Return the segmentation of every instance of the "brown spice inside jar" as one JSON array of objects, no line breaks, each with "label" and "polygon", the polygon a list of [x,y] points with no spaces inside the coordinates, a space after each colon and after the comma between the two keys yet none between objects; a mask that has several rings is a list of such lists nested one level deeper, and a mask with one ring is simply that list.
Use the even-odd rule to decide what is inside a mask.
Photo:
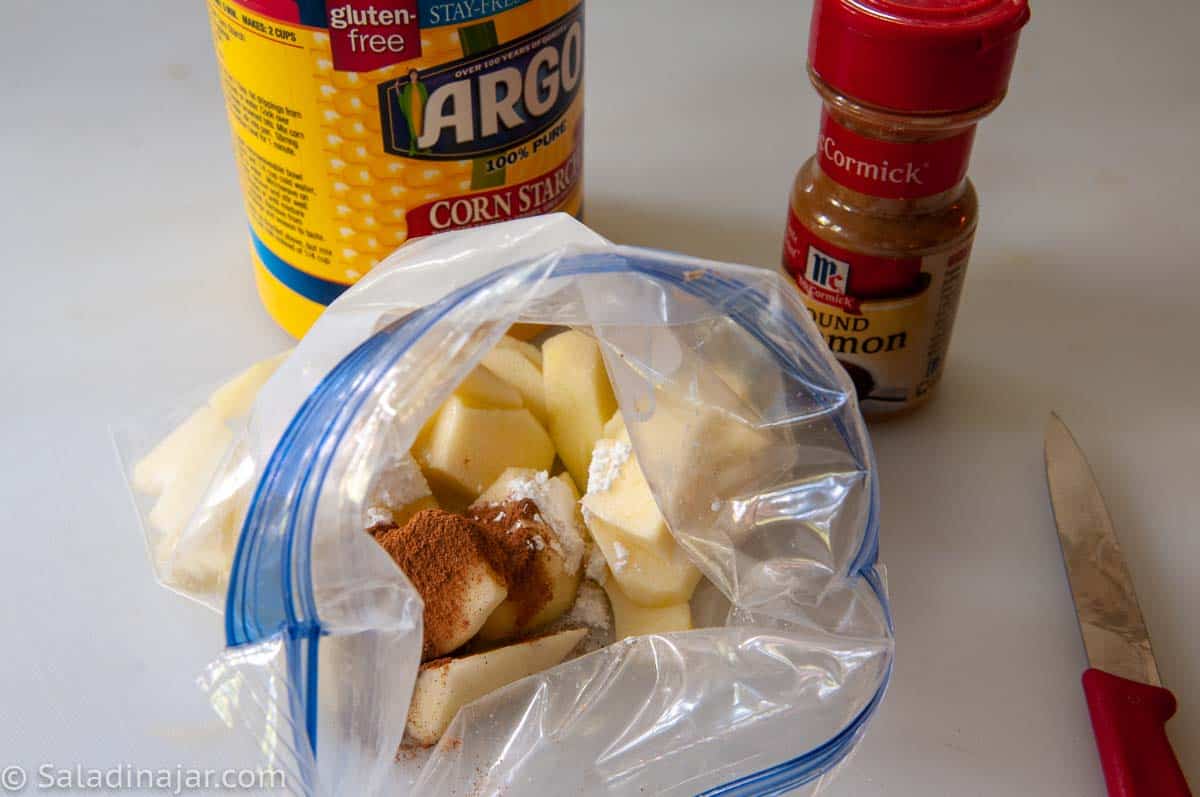
[{"label": "brown spice inside jar", "polygon": [[[947,192],[914,199],[897,199],[874,197],[845,187],[822,172],[815,157],[808,161],[797,176],[792,199],[794,209],[807,226],[829,242],[851,250],[882,257],[918,257],[958,247],[973,235],[978,219],[978,199],[969,178]],[[862,104],[839,94],[812,74],[814,84],[836,123],[870,138],[893,141],[926,142],[957,135],[970,128],[1000,102],[959,114],[920,116],[904,115]]]},{"label": "brown spice inside jar", "polygon": [[528,498],[496,504],[489,504],[470,508],[467,515],[479,524],[504,553],[506,560],[505,567],[509,585],[509,599],[517,606],[516,623],[519,628],[527,624],[552,598],[552,587],[550,579],[536,554],[538,550],[548,546],[554,534],[541,517],[535,502]]},{"label": "brown spice inside jar", "polygon": [[446,647],[446,640],[466,627],[467,621],[460,608],[473,580],[481,576],[478,569],[481,562],[489,567],[503,580],[507,580],[507,555],[488,533],[468,518],[438,509],[428,509],[417,513],[402,527],[373,527],[373,537],[392,557],[417,589],[424,603],[424,631],[423,658],[428,658]]}]

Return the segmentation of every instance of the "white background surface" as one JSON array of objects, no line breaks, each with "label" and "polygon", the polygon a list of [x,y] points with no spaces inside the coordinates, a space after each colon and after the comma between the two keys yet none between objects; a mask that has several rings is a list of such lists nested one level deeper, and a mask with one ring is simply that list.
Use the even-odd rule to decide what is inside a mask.
[{"label": "white background surface", "polygon": [[[1085,663],[1046,499],[1040,438],[1048,411],[1058,408],[1088,452],[1108,501],[1141,597],[1164,679],[1181,701],[1169,731],[1193,784],[1200,786],[1200,580],[1195,576],[1200,552],[1200,373],[1196,348],[1200,285],[1200,193],[1194,147],[1200,132],[1200,5],[1183,0],[1150,4],[1058,0],[1038,3],[1024,37],[1009,100],[979,130],[972,172],[983,201],[983,217],[942,395],[921,414],[875,429],[884,509],[882,556],[889,569],[899,639],[893,687],[851,766],[831,790],[832,795],[1098,795],[1103,788],[1078,679]],[[8,1],[0,28],[0,238],[4,243],[0,308],[0,764],[198,766],[222,760],[223,729],[192,680],[223,642],[219,618],[156,587],[112,451],[107,425],[283,348],[287,341],[260,309],[252,287],[243,217],[204,8],[201,1],[108,3]],[[611,239],[768,266],[777,263],[790,176],[813,148],[819,106],[803,75],[808,3],[590,0],[588,39],[587,220]]]}]

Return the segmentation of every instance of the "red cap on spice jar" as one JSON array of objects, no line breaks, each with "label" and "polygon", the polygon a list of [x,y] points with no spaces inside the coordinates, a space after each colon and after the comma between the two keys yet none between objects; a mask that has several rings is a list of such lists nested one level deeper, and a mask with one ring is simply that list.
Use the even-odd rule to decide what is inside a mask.
[{"label": "red cap on spice jar", "polygon": [[870,105],[907,112],[926,113],[963,111],[988,104],[1004,96],[1015,57],[1019,32],[1030,16],[1027,0],[815,0],[809,47],[809,64],[818,77],[837,91]]}]

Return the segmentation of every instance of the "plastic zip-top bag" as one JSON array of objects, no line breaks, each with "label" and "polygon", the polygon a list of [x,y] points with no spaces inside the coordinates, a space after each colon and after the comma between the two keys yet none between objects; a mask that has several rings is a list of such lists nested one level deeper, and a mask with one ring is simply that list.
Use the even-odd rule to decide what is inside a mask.
[{"label": "plastic zip-top bag", "polygon": [[[554,215],[436,236],[404,246],[335,302],[282,364],[261,366],[189,417],[205,442],[170,444],[199,454],[189,458],[129,436],[121,442],[162,581],[225,612],[228,647],[200,678],[224,722],[248,732],[266,767],[281,771],[294,794],[505,795],[536,794],[815,794],[850,753],[883,696],[892,667],[893,639],[884,581],[876,566],[878,527],[874,458],[849,380],[830,355],[792,287],[776,272],[609,244],[568,216]],[[434,487],[446,410],[515,323],[543,330],[529,351],[568,328],[599,354],[623,427],[595,444],[589,473],[580,474],[549,409],[524,402],[551,431],[560,456],[538,478],[566,469],[581,493],[588,562],[568,551],[592,596],[608,594],[605,617],[592,625],[577,603],[556,626],[582,620],[589,637],[554,665],[487,691],[506,654],[470,642],[471,665],[437,670],[464,657],[423,664],[423,604],[417,588],[367,528],[395,528],[393,510],[421,496],[409,451],[433,450],[419,461]],[[662,532],[642,539],[605,532],[598,495],[627,460],[635,462]],[[414,685],[437,676],[463,703],[433,747],[413,745]],[[640,567],[668,550],[674,572],[696,572],[671,625],[638,607],[655,605],[657,582],[637,582]],[[502,452],[512,428],[498,425],[494,437],[472,426],[471,444]],[[244,412],[219,411],[235,393]],[[619,633],[595,643],[614,620]]]}]

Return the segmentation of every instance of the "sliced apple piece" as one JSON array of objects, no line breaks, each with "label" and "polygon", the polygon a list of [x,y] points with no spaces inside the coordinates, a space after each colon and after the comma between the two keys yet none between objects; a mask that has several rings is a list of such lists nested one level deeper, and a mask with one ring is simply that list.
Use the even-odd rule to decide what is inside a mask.
[{"label": "sliced apple piece", "polygon": [[476,638],[482,642],[491,643],[515,638],[518,634],[517,621],[520,606],[514,601],[506,598],[492,613],[481,627]]},{"label": "sliced apple piece", "polygon": [[260,390],[265,383],[291,353],[290,349],[286,351],[252,365],[217,389],[208,400],[209,405],[225,418],[239,418],[249,413]]},{"label": "sliced apple piece", "polygon": [[507,596],[507,588],[502,579],[486,562],[480,561],[471,566],[462,576],[465,586],[460,597],[459,612],[464,620],[455,629],[448,629],[444,637],[437,639],[427,657],[431,658],[446,654],[460,647],[473,637]]},{"label": "sliced apple piece", "polygon": [[507,383],[519,393],[524,406],[528,408],[543,425],[548,422],[542,372],[521,351],[510,348],[497,347],[488,353],[482,361],[483,366],[494,375]]},{"label": "sliced apple piece", "polygon": [[[669,517],[687,517],[696,521],[712,514],[709,509],[714,499],[739,494],[745,489],[745,480],[757,472],[787,472],[797,455],[795,446],[785,444],[780,432],[760,429],[745,419],[658,389],[655,393],[655,410],[647,420],[631,424],[631,432],[648,458],[652,458],[659,472],[669,473],[671,477],[656,485],[656,496]],[[754,461],[759,466],[755,469],[747,469],[744,463]]]},{"label": "sliced apple piece", "polygon": [[398,525],[403,525],[419,512],[429,509],[436,509],[440,507],[434,495],[427,495],[420,498],[397,509],[391,511],[392,522]]},{"label": "sliced apple piece", "polygon": [[616,641],[632,636],[663,633],[673,631],[688,630],[692,628],[690,603],[684,602],[656,608],[648,608],[635,603],[626,596],[615,578],[608,578],[603,582],[603,587],[608,596],[614,619],[614,631]]},{"label": "sliced apple piece", "polygon": [[549,327],[545,324],[527,323],[516,323],[511,326],[508,331],[506,337],[516,341],[525,342],[541,334]]},{"label": "sliced apple piece", "polygon": [[537,553],[533,567],[540,569],[540,577],[550,584],[550,598],[528,622],[518,623],[517,618],[521,610],[515,600],[509,599],[500,604],[479,630],[479,639],[486,642],[494,642],[513,639],[539,629],[561,618],[574,602],[583,574],[582,569],[576,569],[575,573],[569,573],[563,566],[563,558],[547,547]]},{"label": "sliced apple piece", "polygon": [[621,534],[633,544],[648,549],[660,557],[668,558],[673,554],[676,544],[656,503],[652,492],[627,440],[600,439],[596,443],[589,472],[589,490],[582,500],[582,506],[588,512],[621,530]]},{"label": "sliced apple piece", "polygon": [[565,472],[553,477],[548,477],[548,472],[522,468],[509,468],[475,501],[474,506],[501,503],[510,500],[530,499],[534,501],[542,517],[556,537],[564,565],[568,573],[574,573],[580,569],[585,547],[583,528],[578,512],[579,495],[569,474]]},{"label": "sliced apple piece", "polygon": [[[480,495],[476,503],[498,503],[515,498],[531,497],[537,502],[538,496],[532,494],[535,490],[541,492],[540,488],[561,496],[560,503],[564,503],[567,498],[573,503],[579,500],[579,493],[570,474],[564,471],[550,478],[546,470],[538,471],[530,468],[510,467]],[[545,512],[553,512],[547,508],[539,506]]]},{"label": "sliced apple piece", "polygon": [[133,486],[137,491],[150,495],[157,495],[172,481],[176,474],[184,467],[194,451],[205,449],[213,439],[228,439],[230,434],[220,413],[205,405],[195,412],[174,429],[134,466],[132,477]]},{"label": "sliced apple piece", "polygon": [[[205,407],[209,418],[216,418],[188,428],[186,437],[179,438],[174,437],[191,423],[191,419],[169,436],[159,448],[185,441],[174,454],[179,458],[173,461],[162,459],[161,471],[153,475],[162,480],[163,486],[158,499],[147,517],[151,527],[164,534],[177,535],[185,528],[192,514],[197,508],[232,441],[232,433],[215,411]],[[153,451],[143,463],[156,455]],[[137,480],[135,467],[135,485]]]},{"label": "sliced apple piece", "polygon": [[510,335],[506,335],[500,339],[496,345],[497,348],[503,348],[513,350],[519,352],[523,356],[540,371],[542,369],[543,361],[542,353],[538,347],[523,340],[515,338]]},{"label": "sliced apple piece", "polygon": [[543,375],[550,434],[560,457],[576,483],[586,490],[589,465],[593,447],[602,434],[603,426],[617,409],[617,403],[606,372],[599,344],[589,336],[577,330],[568,330],[549,339],[543,345]]},{"label": "sliced apple piece", "polygon": [[420,669],[411,702],[406,727],[408,735],[415,743],[428,746],[438,741],[460,708],[501,687],[559,664],[574,649],[587,633],[586,629],[572,629],[465,657],[429,662]]},{"label": "sliced apple piece", "polygon": [[672,536],[641,470],[627,437],[623,439],[602,439],[597,441],[589,471],[589,489],[581,501],[583,517],[588,528],[625,593],[635,602],[648,607],[659,607],[687,601],[700,577],[698,569],[689,561]]},{"label": "sliced apple piece", "polygon": [[621,529],[585,511],[584,517],[591,534],[607,560],[612,574],[629,598],[640,605],[648,607],[660,607],[688,601],[700,578],[700,572],[677,546],[669,557],[662,557],[630,541]]},{"label": "sliced apple piece", "polygon": [[164,582],[172,586],[193,591],[216,590],[227,585],[238,538],[249,499],[251,485],[247,484],[214,508],[183,533],[163,539],[158,550],[158,554]]},{"label": "sliced apple piece", "polygon": [[441,490],[470,502],[510,466],[547,470],[553,464],[555,450],[548,434],[527,409],[486,409],[468,406],[459,396],[452,396],[438,413],[427,436],[413,452],[437,496]]},{"label": "sliced apple piece", "polygon": [[248,413],[261,387],[291,352],[291,348],[275,356],[254,364],[216,390],[208,399],[208,406],[200,408],[172,431],[134,466],[133,487],[140,492],[155,496],[162,491],[191,456],[194,449],[205,447],[209,438],[227,439],[223,420],[240,417]]},{"label": "sliced apple piece", "polygon": [[582,576],[581,568],[570,574],[564,567],[562,557],[548,547],[537,552],[534,565],[540,570],[539,578],[545,579],[550,585],[551,595],[548,601],[534,616],[524,623],[518,623],[519,604],[509,598],[500,604],[479,630],[478,637],[481,641],[492,642],[509,639],[535,631],[556,620],[572,607]]},{"label": "sliced apple piece", "polygon": [[551,598],[541,610],[521,629],[522,633],[531,630],[539,629],[557,619],[570,609],[575,600],[582,575],[582,568],[577,568],[573,574],[565,569],[562,559],[554,556],[539,557],[539,565],[545,568],[547,578],[551,585]]},{"label": "sliced apple piece", "polygon": [[[545,473],[511,469],[505,473],[516,477],[507,481],[503,478],[465,513],[502,549],[510,552],[509,564],[510,594],[480,630],[480,639],[489,642],[525,635],[557,619],[573,604],[582,574],[581,562],[584,545],[582,534],[575,524],[575,507],[569,486],[557,479],[548,479]],[[549,513],[559,508],[547,499],[550,493],[565,499],[572,536],[568,543],[550,523]],[[489,492],[499,500],[485,500]]]},{"label": "sliced apple piece", "polygon": [[468,406],[489,409],[515,409],[524,406],[521,394],[510,384],[485,367],[477,365],[455,389],[453,394]]},{"label": "sliced apple piece", "polygon": [[602,438],[617,439],[623,438],[628,439],[628,435],[622,413],[618,410],[613,415],[605,424],[602,430]]},{"label": "sliced apple piece", "polygon": [[[376,534],[374,539],[392,558],[413,584],[425,603],[423,658],[430,659],[450,653],[470,640],[507,596],[508,588],[504,577],[493,567],[481,531],[454,515],[436,509],[426,511],[424,519],[420,513],[406,526],[389,528]],[[430,525],[441,526],[438,534],[424,534]],[[442,564],[437,567],[430,567],[431,560]]]},{"label": "sliced apple piece", "polygon": [[483,491],[475,502],[475,505],[502,503],[509,500],[512,489],[516,483],[527,480],[535,480],[541,472],[528,468],[509,467],[504,470],[498,478]]}]

